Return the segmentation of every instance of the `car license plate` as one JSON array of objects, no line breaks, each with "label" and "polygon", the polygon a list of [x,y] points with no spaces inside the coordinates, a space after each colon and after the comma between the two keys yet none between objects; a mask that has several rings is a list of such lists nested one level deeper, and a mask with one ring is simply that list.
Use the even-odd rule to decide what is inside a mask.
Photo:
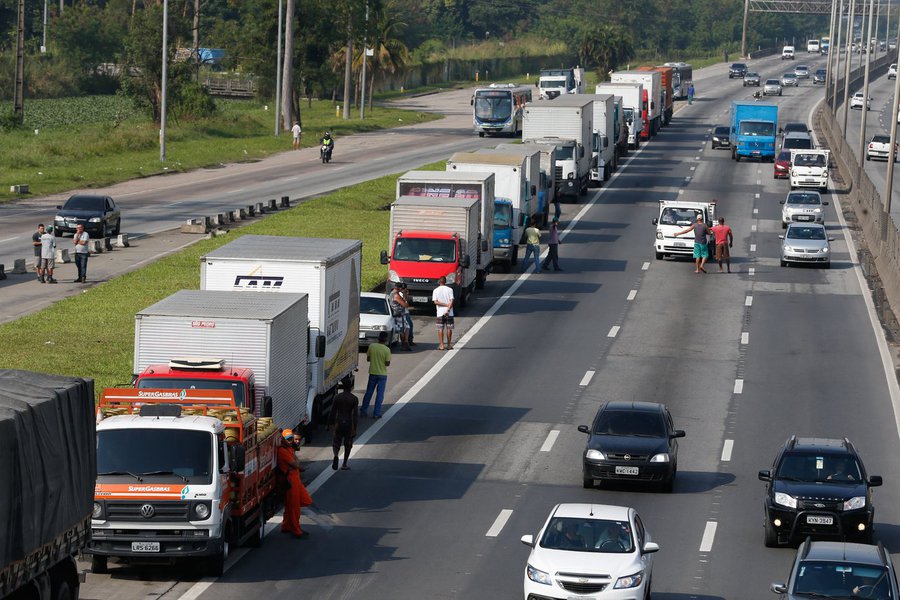
[{"label": "car license plate", "polygon": [[810,221],[812,220],[812,216],[808,215],[798,215],[797,218],[798,221]]},{"label": "car license plate", "polygon": [[131,547],[133,552],[147,553],[156,552],[160,552],[160,542],[132,542]]},{"label": "car license plate", "polygon": [[639,467],[621,466],[615,466],[615,474],[626,475],[639,475]]},{"label": "car license plate", "polygon": [[686,247],[686,243],[684,242],[677,241],[673,243],[675,247]]},{"label": "car license plate", "polygon": [[413,302],[423,303],[427,303],[430,299],[429,297],[425,296],[413,296],[412,298]]},{"label": "car license plate", "polygon": [[827,516],[819,516],[807,515],[806,520],[807,524],[818,525],[833,525],[833,517]]}]

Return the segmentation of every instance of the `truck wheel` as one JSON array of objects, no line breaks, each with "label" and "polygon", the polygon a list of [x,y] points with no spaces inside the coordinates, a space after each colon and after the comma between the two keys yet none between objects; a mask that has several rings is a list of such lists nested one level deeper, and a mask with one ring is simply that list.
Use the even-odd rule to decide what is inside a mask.
[{"label": "truck wheel", "polygon": [[475,289],[483,289],[485,284],[485,280],[486,278],[484,274],[480,274],[476,275],[475,285]]},{"label": "truck wheel", "polygon": [[51,584],[51,600],[76,600],[77,594],[73,589],[73,585],[69,578],[63,575],[60,575],[57,581],[53,581]]},{"label": "truck wheel", "polygon": [[95,574],[108,574],[108,556],[91,555],[91,572]]},{"label": "truck wheel", "polygon": [[258,521],[258,528],[254,535],[247,539],[246,546],[254,548],[258,548],[262,545],[265,535],[265,523],[266,521],[262,507],[260,505],[260,515]]},{"label": "truck wheel", "polygon": [[230,540],[229,542],[230,532],[226,532],[226,538],[223,542],[222,550],[216,555],[207,559],[207,563],[206,568],[208,575],[215,577],[221,577],[224,573],[224,567],[230,551]]},{"label": "truck wheel", "polygon": [[460,291],[460,306],[459,304],[460,309],[464,309],[466,307],[468,298],[468,288],[461,288]]},{"label": "truck wheel", "polygon": [[511,252],[511,256],[510,260],[509,265],[513,266],[517,265],[518,261],[518,246],[516,245],[515,244],[512,248]]}]

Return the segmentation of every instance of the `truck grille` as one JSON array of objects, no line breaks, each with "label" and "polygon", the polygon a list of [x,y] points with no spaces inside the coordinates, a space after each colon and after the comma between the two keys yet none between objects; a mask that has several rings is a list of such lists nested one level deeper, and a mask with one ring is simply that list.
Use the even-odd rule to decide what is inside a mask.
[{"label": "truck grille", "polygon": [[556,181],[560,182],[562,179],[563,172],[561,166],[555,166],[554,168]]},{"label": "truck grille", "polygon": [[[106,513],[109,520],[130,521],[165,522],[189,521],[190,503],[181,501],[174,502],[158,501],[153,502],[135,501],[116,501],[106,503]],[[152,507],[152,516],[148,517],[144,516],[145,511],[141,512],[144,506]]]}]

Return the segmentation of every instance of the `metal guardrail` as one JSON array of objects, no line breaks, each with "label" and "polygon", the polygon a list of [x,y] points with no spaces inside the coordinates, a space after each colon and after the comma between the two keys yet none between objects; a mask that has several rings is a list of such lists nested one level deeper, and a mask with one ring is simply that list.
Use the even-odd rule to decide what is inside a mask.
[{"label": "metal guardrail", "polygon": [[210,95],[228,97],[254,97],[257,92],[257,88],[256,81],[251,79],[245,80],[238,80],[222,78],[214,78],[208,77],[201,83]]}]

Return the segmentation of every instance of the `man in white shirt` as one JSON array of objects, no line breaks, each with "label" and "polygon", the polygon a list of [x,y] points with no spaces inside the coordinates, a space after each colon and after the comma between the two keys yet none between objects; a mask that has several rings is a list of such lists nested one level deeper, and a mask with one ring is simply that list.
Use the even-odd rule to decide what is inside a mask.
[{"label": "man in white shirt", "polygon": [[[439,286],[432,292],[432,299],[437,311],[436,324],[439,334],[439,350],[452,350],[452,336],[454,325],[454,315],[453,310],[454,296],[452,288],[446,285],[446,277],[439,277]],[[446,346],[445,343],[445,331],[446,333]]]},{"label": "man in white shirt", "polygon": [[42,271],[46,278],[42,277],[40,282],[46,282],[52,284],[58,283],[53,276],[55,264],[55,257],[56,245],[55,236],[53,232],[53,226],[47,228],[40,238],[41,244],[41,258],[40,262]]},{"label": "man in white shirt", "polygon": [[302,129],[297,121],[295,120],[291,130],[293,137],[293,150],[300,150],[300,145]]},{"label": "man in white shirt", "polygon": [[87,263],[90,251],[88,245],[90,239],[89,235],[85,230],[84,225],[78,224],[73,238],[75,258],[78,276],[74,282],[86,283],[86,275]]}]

